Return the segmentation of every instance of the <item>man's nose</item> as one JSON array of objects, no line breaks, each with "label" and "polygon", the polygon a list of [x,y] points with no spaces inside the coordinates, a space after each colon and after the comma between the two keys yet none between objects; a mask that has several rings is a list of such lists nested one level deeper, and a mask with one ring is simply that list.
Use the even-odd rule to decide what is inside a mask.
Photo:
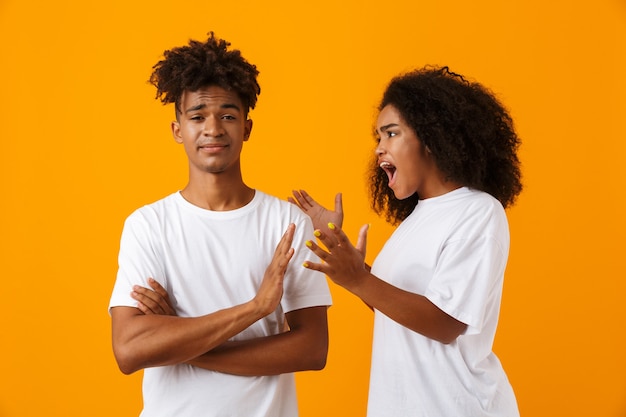
[{"label": "man's nose", "polygon": [[222,126],[219,118],[211,116],[206,118],[205,121],[203,134],[207,136],[220,136],[223,132]]}]

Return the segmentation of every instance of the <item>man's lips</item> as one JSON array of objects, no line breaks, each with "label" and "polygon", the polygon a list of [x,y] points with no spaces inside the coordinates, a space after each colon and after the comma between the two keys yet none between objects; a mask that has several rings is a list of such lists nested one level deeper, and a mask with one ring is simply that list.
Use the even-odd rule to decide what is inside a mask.
[{"label": "man's lips", "polygon": [[198,149],[203,152],[208,153],[216,153],[221,151],[228,147],[228,145],[226,144],[210,143],[211,144],[206,144],[198,146]]}]

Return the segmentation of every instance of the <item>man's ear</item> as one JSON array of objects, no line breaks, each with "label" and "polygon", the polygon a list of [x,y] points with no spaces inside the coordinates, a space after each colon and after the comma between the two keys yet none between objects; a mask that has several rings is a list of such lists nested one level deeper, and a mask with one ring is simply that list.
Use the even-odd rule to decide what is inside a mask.
[{"label": "man's ear", "polygon": [[253,125],[253,121],[251,119],[247,119],[245,122],[244,129],[244,141],[246,141],[249,139],[252,129]]},{"label": "man's ear", "polygon": [[180,144],[184,142],[180,133],[180,125],[178,121],[173,121],[172,120],[171,125],[172,134],[176,142]]}]

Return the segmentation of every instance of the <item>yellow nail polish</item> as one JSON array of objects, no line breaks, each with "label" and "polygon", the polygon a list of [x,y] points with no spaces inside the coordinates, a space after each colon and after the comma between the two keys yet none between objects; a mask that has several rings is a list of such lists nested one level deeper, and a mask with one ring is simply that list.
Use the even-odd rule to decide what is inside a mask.
[{"label": "yellow nail polish", "polygon": [[315,230],[314,232],[314,236],[319,237],[321,236],[321,232],[319,230]]},{"label": "yellow nail polish", "polygon": [[336,226],[332,223],[328,223],[328,226],[330,230],[335,230]]},{"label": "yellow nail polish", "polygon": [[307,247],[312,247],[312,241],[308,240],[305,242],[305,243]]},{"label": "yellow nail polish", "polygon": [[306,268],[310,267],[309,266],[309,263],[308,262],[305,262],[301,265]]}]

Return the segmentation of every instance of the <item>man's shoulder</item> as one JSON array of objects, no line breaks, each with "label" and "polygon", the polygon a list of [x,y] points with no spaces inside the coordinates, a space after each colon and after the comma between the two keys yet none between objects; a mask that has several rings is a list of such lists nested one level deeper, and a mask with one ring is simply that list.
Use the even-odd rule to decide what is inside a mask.
[{"label": "man's shoulder", "polygon": [[278,197],[257,189],[255,192],[255,196],[257,200],[258,198],[259,203],[264,204],[272,205],[281,207],[286,208],[289,203],[285,200],[283,200]]},{"label": "man's shoulder", "polygon": [[289,202],[285,199],[282,199],[273,195],[268,194],[262,191],[256,190],[260,205],[264,206],[271,211],[290,218],[294,220],[298,220],[308,218],[308,216],[296,205]]},{"label": "man's shoulder", "polygon": [[175,205],[180,193],[176,192],[160,199],[144,205],[136,209],[128,216],[127,221],[134,221],[132,220],[141,218],[145,219],[162,217]]}]

